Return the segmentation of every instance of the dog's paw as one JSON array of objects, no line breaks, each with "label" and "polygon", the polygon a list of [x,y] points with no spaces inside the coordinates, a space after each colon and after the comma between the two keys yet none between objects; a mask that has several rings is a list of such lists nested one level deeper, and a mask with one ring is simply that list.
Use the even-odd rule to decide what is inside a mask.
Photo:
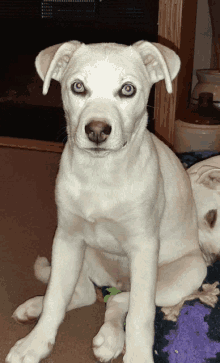
[{"label": "dog's paw", "polygon": [[106,322],[101,328],[99,332],[95,337],[93,340],[93,348],[94,354],[99,361],[102,362],[106,362],[112,359],[114,359],[118,357],[122,352],[124,345],[125,339],[125,335],[124,331],[122,327],[118,325],[114,325],[114,324],[110,322]]},{"label": "dog's paw", "polygon": [[42,311],[43,301],[43,296],[38,296],[28,300],[17,308],[14,313],[13,312],[12,318],[16,320],[16,322],[23,324],[30,324],[36,321],[40,315]]},{"label": "dog's paw", "polygon": [[5,363],[38,363],[44,358],[49,355],[52,349],[54,343],[54,339],[49,339],[46,335],[45,331],[34,329],[31,333],[24,338],[18,341],[11,349],[6,358]]}]

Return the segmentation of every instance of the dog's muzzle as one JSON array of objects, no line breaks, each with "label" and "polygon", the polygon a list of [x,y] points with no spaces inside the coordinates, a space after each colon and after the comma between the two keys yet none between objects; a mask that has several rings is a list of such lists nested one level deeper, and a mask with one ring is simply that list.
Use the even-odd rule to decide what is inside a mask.
[{"label": "dog's muzzle", "polygon": [[97,146],[102,143],[106,141],[111,132],[112,129],[111,126],[104,121],[98,121],[92,120],[90,123],[85,126],[85,132],[89,140],[97,145]]}]

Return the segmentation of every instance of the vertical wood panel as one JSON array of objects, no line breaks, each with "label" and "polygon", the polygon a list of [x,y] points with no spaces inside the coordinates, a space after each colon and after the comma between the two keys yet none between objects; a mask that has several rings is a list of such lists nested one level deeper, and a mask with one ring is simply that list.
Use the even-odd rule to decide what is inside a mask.
[{"label": "vertical wood panel", "polygon": [[159,0],[158,37],[158,42],[173,49],[180,57],[181,61],[181,69],[179,75],[173,82],[173,92],[171,95],[167,93],[164,81],[157,83],[155,90],[155,111],[154,115],[155,121],[155,132],[158,137],[171,147],[173,146],[174,128],[175,119],[181,110],[185,110],[187,108],[190,95],[194,53],[195,31],[196,22],[197,0]]},{"label": "vertical wood panel", "polygon": [[219,71],[220,67],[220,23],[219,19],[220,15],[220,2],[215,0],[208,0],[210,16],[211,20],[212,28],[212,53],[211,64],[211,68],[218,69]]}]

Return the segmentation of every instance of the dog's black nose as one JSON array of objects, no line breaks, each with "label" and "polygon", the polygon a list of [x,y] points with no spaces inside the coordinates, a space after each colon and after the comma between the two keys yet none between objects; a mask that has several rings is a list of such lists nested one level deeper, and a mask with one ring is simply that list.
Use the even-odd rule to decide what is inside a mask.
[{"label": "dog's black nose", "polygon": [[91,141],[97,144],[97,145],[104,142],[107,139],[111,132],[111,126],[106,123],[107,122],[102,121],[98,121],[92,120],[90,123],[85,126],[85,131],[90,141]]}]

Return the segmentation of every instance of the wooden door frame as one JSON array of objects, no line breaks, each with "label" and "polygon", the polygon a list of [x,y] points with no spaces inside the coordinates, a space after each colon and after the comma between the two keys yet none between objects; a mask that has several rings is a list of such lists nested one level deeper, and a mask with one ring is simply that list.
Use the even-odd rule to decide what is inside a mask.
[{"label": "wooden door frame", "polygon": [[155,97],[154,124],[155,133],[159,138],[172,148],[174,141],[174,132],[175,120],[181,117],[182,113],[188,108],[190,99],[193,68],[196,23],[197,5],[197,0],[160,0],[159,3],[158,30],[158,42],[172,49],[180,56],[181,62],[181,68],[177,78],[173,82],[173,94],[168,94],[166,90],[164,81],[157,83],[155,89]]}]

